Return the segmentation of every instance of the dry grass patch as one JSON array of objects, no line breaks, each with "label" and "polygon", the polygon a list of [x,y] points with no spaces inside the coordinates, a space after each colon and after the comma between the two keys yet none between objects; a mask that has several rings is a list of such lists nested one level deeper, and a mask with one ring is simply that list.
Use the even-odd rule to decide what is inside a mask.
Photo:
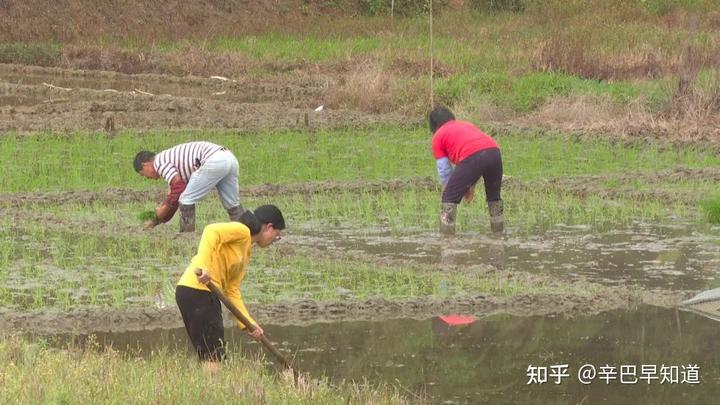
[{"label": "dry grass patch", "polygon": [[720,115],[717,111],[711,114],[699,115],[697,119],[688,119],[687,115],[671,116],[649,112],[639,103],[620,108],[606,96],[569,96],[560,98],[553,98],[534,111],[511,120],[517,125],[523,127],[546,128],[554,131],[569,132],[604,137],[626,137],[636,139],[656,139],[681,145],[688,144],[708,144],[720,146]]},{"label": "dry grass patch", "polygon": [[532,122],[539,122],[552,127],[564,127],[570,129],[577,129],[581,128],[588,129],[601,126],[606,126],[610,122],[622,120],[623,115],[628,114],[615,107],[609,97],[603,96],[565,96],[551,99],[535,111],[526,115],[520,119]]},{"label": "dry grass patch", "polygon": [[182,50],[166,54],[149,51],[125,50],[114,48],[68,46],[61,49],[59,67],[73,69],[114,71],[129,74],[149,73],[168,74],[183,76],[189,75],[206,76],[221,74],[237,76],[246,73],[249,69],[250,63],[242,56],[226,52],[212,52],[201,49],[189,47]]},{"label": "dry grass patch", "polygon": [[350,72],[339,77],[336,87],[329,90],[327,96],[327,105],[332,108],[339,109],[355,109],[375,113],[386,112],[394,109],[394,104],[390,86],[391,76],[380,65],[377,61],[368,60],[355,64]]},{"label": "dry grass patch", "polygon": [[145,73],[149,72],[156,73],[164,73],[163,64],[158,56],[149,52],[133,51],[128,51],[117,49],[94,47],[87,47],[70,46],[62,48],[59,63],[61,67],[66,68],[86,70],[98,70],[113,71],[130,74]]},{"label": "dry grass patch", "polygon": [[620,80],[636,78],[657,78],[663,73],[671,70],[667,56],[663,55],[661,51],[652,49],[629,49],[621,54],[612,54],[608,52],[593,50],[582,36],[576,34],[561,37],[555,36],[545,41],[540,45],[536,54],[532,58],[534,68],[541,71],[557,72],[574,75],[587,79],[606,80]]},{"label": "dry grass patch", "polygon": [[202,76],[223,75],[236,77],[245,74],[251,69],[252,63],[244,56],[228,52],[211,52],[200,49],[193,48],[189,48],[181,52],[175,52],[167,56],[166,67],[169,73],[177,75],[193,75]]},{"label": "dry grass patch", "polygon": [[[510,110],[501,107],[484,98],[479,100],[463,101],[453,106],[453,111],[457,118],[458,117],[478,123],[489,122],[506,122],[512,119],[515,115]],[[427,116],[428,112],[425,112],[425,116]]]}]

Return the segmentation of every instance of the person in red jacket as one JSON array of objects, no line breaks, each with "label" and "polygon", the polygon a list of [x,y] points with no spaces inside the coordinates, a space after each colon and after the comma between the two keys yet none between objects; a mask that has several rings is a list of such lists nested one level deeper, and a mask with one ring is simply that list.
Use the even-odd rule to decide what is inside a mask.
[{"label": "person in red jacket", "polygon": [[467,204],[473,200],[475,183],[482,177],[489,211],[492,232],[502,232],[504,227],[503,208],[501,193],[503,170],[500,150],[495,140],[469,122],[457,120],[451,111],[441,106],[434,109],[429,115],[430,130],[433,134],[432,141],[432,152],[435,158],[440,181],[443,185],[440,229],[443,234],[454,234],[458,204],[464,199]]}]

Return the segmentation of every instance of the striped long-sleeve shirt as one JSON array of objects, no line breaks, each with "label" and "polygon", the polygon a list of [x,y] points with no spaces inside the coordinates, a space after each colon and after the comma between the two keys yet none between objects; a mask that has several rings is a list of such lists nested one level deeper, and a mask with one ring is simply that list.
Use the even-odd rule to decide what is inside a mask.
[{"label": "striped long-sleeve shirt", "polygon": [[188,182],[193,172],[200,168],[211,155],[225,147],[208,142],[198,141],[194,142],[184,143],[162,151],[156,154],[154,161],[155,170],[169,183],[177,174],[184,182]]}]

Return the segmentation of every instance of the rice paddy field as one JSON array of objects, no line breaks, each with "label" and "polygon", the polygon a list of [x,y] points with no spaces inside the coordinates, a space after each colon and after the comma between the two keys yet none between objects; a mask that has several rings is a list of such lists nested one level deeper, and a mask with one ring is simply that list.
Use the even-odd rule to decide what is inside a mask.
[{"label": "rice paddy field", "polygon": [[[14,29],[0,28],[0,307],[0,399],[8,403],[228,403],[487,403],[708,402],[719,390],[713,314],[683,311],[682,301],[720,286],[720,219],[717,74],[718,14],[710,1],[573,2],[451,1],[418,8],[411,2],[340,2],[259,2],[248,9],[276,23],[274,29],[247,21],[238,1],[200,1],[177,5],[178,18],[151,32],[110,13],[103,20],[69,0],[57,10],[75,29],[30,27],[25,18],[34,14],[27,4],[0,1],[0,13]],[[228,147],[240,161],[240,200],[247,209],[270,203],[282,208],[288,227],[281,240],[268,249],[255,248],[241,291],[247,307],[282,353],[302,372],[298,381],[278,366],[225,315],[229,357],[219,375],[205,376],[190,348],[174,298],[175,286],[196,250],[202,226],[229,220],[214,191],[197,206],[197,232],[178,233],[178,217],[151,230],[142,230],[142,213],[153,209],[167,194],[167,183],[142,178],[132,169],[132,159],[139,150],[159,151],[194,139]],[[459,118],[472,121],[497,141],[502,151],[505,232],[492,234],[481,184],[472,203],[459,206],[457,236],[445,237],[438,232],[440,192],[426,119],[430,104],[447,104]],[[599,372],[589,382],[580,378],[587,365]],[[158,19],[155,8],[127,12]],[[548,18],[565,23],[565,31],[551,27]],[[603,15],[611,30],[587,16]],[[216,31],[208,33],[197,27],[212,21]]]}]

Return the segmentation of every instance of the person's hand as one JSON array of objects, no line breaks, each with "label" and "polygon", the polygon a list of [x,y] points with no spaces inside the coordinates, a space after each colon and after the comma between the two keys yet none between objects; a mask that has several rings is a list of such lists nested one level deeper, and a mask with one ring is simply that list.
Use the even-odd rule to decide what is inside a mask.
[{"label": "person's hand", "polygon": [[202,284],[207,285],[210,283],[211,279],[209,272],[205,269],[198,269],[202,271],[197,276],[198,281]]},{"label": "person's hand", "polygon": [[466,193],[465,192],[464,199],[466,204],[470,204],[472,201],[474,197],[474,192],[475,186],[471,186],[473,187],[470,187]]},{"label": "person's hand", "polygon": [[255,330],[249,334],[255,339],[259,341],[261,337],[264,336],[264,330],[260,327],[261,326],[256,324],[255,326]]},{"label": "person's hand", "polygon": [[143,230],[149,230],[155,227],[156,225],[156,221],[154,220],[147,220],[143,225]]}]

